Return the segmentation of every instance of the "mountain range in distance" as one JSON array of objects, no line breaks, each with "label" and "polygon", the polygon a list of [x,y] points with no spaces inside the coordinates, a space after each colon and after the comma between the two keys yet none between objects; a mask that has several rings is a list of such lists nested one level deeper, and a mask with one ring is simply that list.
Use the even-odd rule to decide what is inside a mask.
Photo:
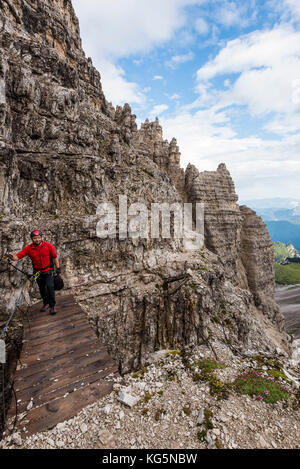
[{"label": "mountain range in distance", "polygon": [[257,199],[239,202],[240,205],[246,205],[255,211],[258,215],[262,217],[268,228],[272,241],[278,241],[287,245],[291,244],[298,250],[300,250],[300,199],[282,198],[274,198],[272,199]]},{"label": "mountain range in distance", "polygon": [[261,199],[243,200],[239,201],[239,205],[246,205],[253,209],[270,209],[274,208],[281,209],[292,209],[298,207],[300,208],[300,199],[284,198],[267,198],[265,199]]}]

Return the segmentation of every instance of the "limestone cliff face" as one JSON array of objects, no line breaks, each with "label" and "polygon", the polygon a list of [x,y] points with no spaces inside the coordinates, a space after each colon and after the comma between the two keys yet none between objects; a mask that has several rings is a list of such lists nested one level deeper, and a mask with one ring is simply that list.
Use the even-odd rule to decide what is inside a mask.
[{"label": "limestone cliff face", "polygon": [[184,171],[180,166],[180,154],[176,139],[174,137],[170,143],[166,140],[163,139],[163,130],[157,118],[154,122],[149,122],[148,118],[141,126],[141,129],[137,132],[134,144],[138,152],[144,154],[152,159],[163,172],[167,173],[173,183],[180,194],[185,198],[185,178]]},{"label": "limestone cliff face", "polygon": [[[5,251],[16,252],[29,242],[28,233],[37,227],[43,230],[46,239],[55,245],[60,255],[66,286],[77,296],[112,356],[118,360],[122,371],[128,371],[141,365],[148,354],[159,348],[186,346],[209,340],[215,336],[225,340],[230,335],[230,343],[241,350],[273,350],[277,345],[288,351],[287,337],[281,333],[282,321],[272,297],[274,280],[269,238],[262,221],[246,208],[239,208],[230,174],[222,164],[216,172],[200,172],[190,165],[185,174],[180,167],[180,154],[175,138],[170,143],[164,140],[159,122],[145,122],[139,130],[129,105],[114,107],[106,101],[101,85],[100,76],[82,50],[78,22],[69,0],[0,0],[0,86],[3,91],[0,101],[0,217],[1,256]],[[205,248],[193,252],[186,250],[185,240],[169,238],[101,239],[97,236],[97,208],[101,202],[111,202],[118,208],[119,195],[127,195],[129,204],[143,201],[149,208],[152,202],[205,202]],[[22,276],[1,268],[0,287],[2,320],[6,317],[23,281]]]},{"label": "limestone cliff face", "polygon": [[283,326],[282,318],[274,301],[275,278],[274,267],[274,252],[272,242],[265,224],[255,212],[245,206],[240,207],[237,203],[238,199],[232,179],[225,165],[221,163],[215,173],[206,171],[201,173],[192,165],[188,166],[185,174],[187,197],[189,201],[205,203],[205,243],[207,248],[218,255],[225,269],[226,274],[233,284],[252,292],[256,306],[271,316],[272,320],[276,320],[281,330]]}]

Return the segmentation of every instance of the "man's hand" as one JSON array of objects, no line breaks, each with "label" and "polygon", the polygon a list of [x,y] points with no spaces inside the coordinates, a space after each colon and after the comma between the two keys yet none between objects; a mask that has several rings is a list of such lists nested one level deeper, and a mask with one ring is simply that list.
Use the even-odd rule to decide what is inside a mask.
[{"label": "man's hand", "polygon": [[3,256],[6,258],[12,261],[14,260],[13,257],[15,256],[11,255],[13,254],[7,253]]},{"label": "man's hand", "polygon": [[56,269],[56,275],[60,275],[61,273],[61,268],[59,267],[57,268]]}]

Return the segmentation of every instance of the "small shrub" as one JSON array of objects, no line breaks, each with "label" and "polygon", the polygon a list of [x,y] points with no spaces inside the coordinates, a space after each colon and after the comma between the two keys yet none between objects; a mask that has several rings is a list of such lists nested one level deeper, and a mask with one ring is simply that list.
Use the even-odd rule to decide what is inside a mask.
[{"label": "small shrub", "polygon": [[216,438],[215,443],[217,449],[224,449],[224,447],[222,443],[217,439]]},{"label": "small shrub", "polygon": [[145,375],[143,374],[147,373],[147,367],[143,367],[140,372],[137,372],[132,375],[134,379],[140,379]]},{"label": "small shrub", "polygon": [[167,370],[167,373],[168,375],[166,379],[169,381],[176,381],[177,379],[177,375],[176,371]]},{"label": "small shrub", "polygon": [[150,401],[150,400],[153,396],[153,392],[152,394],[148,393],[146,393],[144,397],[144,402],[146,402],[146,403]]},{"label": "small shrub", "polygon": [[175,356],[179,356],[183,353],[179,350],[169,350],[166,352],[166,356],[171,356],[169,355]]},{"label": "small shrub", "polygon": [[205,442],[205,439],[207,432],[206,430],[201,430],[203,431],[198,431],[197,433],[197,437],[200,442]]},{"label": "small shrub", "polygon": [[284,373],[284,372],[279,371],[275,370],[268,370],[267,373],[269,376],[278,379],[280,378],[290,384],[292,384],[292,382],[288,379]]},{"label": "small shrub", "polygon": [[212,429],[213,429],[213,424],[211,420],[213,417],[213,413],[210,409],[206,408],[204,412],[204,422],[207,429],[207,430]]},{"label": "small shrub", "polygon": [[258,398],[258,399],[267,403],[275,403],[282,400],[287,400],[291,397],[288,391],[284,390],[272,377],[265,377],[260,373],[252,370],[248,372],[241,375],[235,380],[234,385],[235,389],[241,394],[253,396]]},{"label": "small shrub", "polygon": [[189,406],[187,404],[183,409],[184,414],[188,416],[192,415],[191,414],[191,410]]},{"label": "small shrub", "polygon": [[158,421],[159,421],[162,415],[166,413],[167,412],[163,409],[158,409],[155,414],[155,420]]},{"label": "small shrub", "polygon": [[207,359],[203,358],[195,363],[200,369],[206,372],[208,372],[214,369],[222,369],[226,368],[226,365],[213,359]]},{"label": "small shrub", "polygon": [[210,394],[215,396],[219,400],[224,399],[228,399],[229,395],[230,383],[226,383],[222,382],[215,377],[216,376],[212,374],[209,381],[210,387]]}]

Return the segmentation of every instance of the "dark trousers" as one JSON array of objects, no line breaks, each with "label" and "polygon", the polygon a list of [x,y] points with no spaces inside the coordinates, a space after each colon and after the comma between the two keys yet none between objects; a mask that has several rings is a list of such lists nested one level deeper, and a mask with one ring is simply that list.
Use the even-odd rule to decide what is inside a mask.
[{"label": "dark trousers", "polygon": [[40,294],[43,300],[43,304],[45,305],[49,304],[50,307],[54,307],[56,303],[55,298],[54,281],[54,277],[53,272],[46,272],[48,273],[41,274],[37,280],[38,286],[39,286]]}]

